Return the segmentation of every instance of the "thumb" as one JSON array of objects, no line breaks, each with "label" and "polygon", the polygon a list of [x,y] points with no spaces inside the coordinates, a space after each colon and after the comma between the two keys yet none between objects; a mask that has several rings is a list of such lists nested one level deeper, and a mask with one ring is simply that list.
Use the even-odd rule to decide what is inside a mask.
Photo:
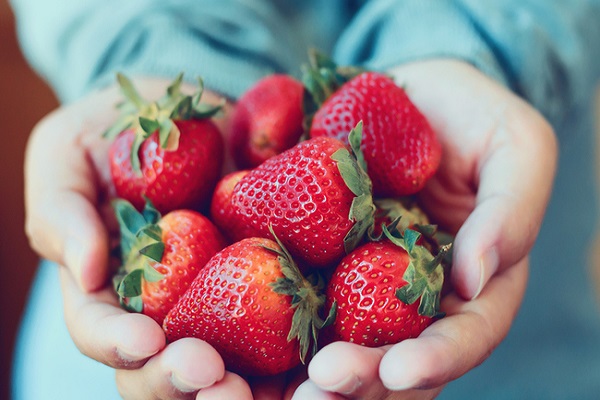
[{"label": "thumb", "polygon": [[98,195],[97,186],[98,178],[88,152],[77,136],[70,137],[66,133],[71,128],[66,120],[70,120],[68,113],[63,109],[50,115],[40,122],[32,134],[27,147],[25,171],[26,229],[32,247],[41,256],[67,267],[73,274],[80,287],[87,292],[100,288],[105,282],[108,264],[108,233],[95,205]]},{"label": "thumb", "polygon": [[557,146],[552,129],[541,116],[527,108],[527,113],[519,118],[514,118],[496,130],[486,148],[478,170],[478,188],[476,206],[457,234],[455,242],[452,276],[454,286],[458,293],[465,298],[470,299],[477,297],[493,274],[499,270],[514,264],[527,255],[538,234],[551,191],[556,166]]}]

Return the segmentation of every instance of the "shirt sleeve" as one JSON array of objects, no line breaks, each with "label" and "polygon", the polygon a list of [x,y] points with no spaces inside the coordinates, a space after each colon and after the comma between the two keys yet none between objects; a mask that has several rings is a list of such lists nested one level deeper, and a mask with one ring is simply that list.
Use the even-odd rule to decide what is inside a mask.
[{"label": "shirt sleeve", "polygon": [[365,3],[341,37],[333,54],[340,63],[363,64],[372,68],[384,70],[408,61],[437,57],[447,57],[460,59],[472,64],[487,74],[508,86],[531,103],[553,121],[561,121],[571,107],[578,107],[589,100],[590,90],[598,80],[600,71],[600,0],[496,0],[492,1],[470,0],[373,0]]},{"label": "shirt sleeve", "polygon": [[61,100],[68,101],[78,98],[94,87],[114,82],[116,72],[174,78],[178,73],[185,71],[187,80],[195,80],[197,76],[203,76],[206,86],[230,97],[237,97],[256,80],[268,73],[288,70],[298,63],[295,47],[290,44],[293,40],[283,20],[277,17],[278,9],[269,2],[198,0],[194,1],[174,0],[167,1],[145,0],[11,0],[22,49],[30,64],[54,88]]}]

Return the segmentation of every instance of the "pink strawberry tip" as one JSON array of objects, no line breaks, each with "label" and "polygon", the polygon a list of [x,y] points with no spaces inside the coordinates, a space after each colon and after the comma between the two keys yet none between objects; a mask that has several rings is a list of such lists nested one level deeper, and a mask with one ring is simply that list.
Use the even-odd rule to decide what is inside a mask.
[{"label": "pink strawberry tip", "polygon": [[287,338],[288,342],[297,339],[299,343],[300,360],[304,365],[310,348],[310,357],[314,356],[318,349],[318,336],[321,329],[332,324],[336,316],[337,304],[333,304],[326,318],[322,319],[320,315],[326,300],[324,292],[325,282],[321,275],[316,273],[307,278],[304,277],[291,255],[275,233],[269,224],[269,229],[280,249],[276,249],[264,246],[264,248],[277,254],[281,270],[284,276],[271,284],[273,291],[279,294],[292,296],[291,307],[295,309],[290,330]]},{"label": "pink strawberry tip", "polygon": [[342,148],[336,151],[331,157],[337,163],[338,169],[346,185],[355,196],[351,205],[348,218],[354,222],[353,226],[344,238],[344,246],[346,254],[348,254],[361,243],[367,233],[372,231],[374,222],[375,208],[372,195],[372,183],[366,171],[366,164],[360,146],[362,138],[363,122],[359,121],[355,128],[353,128],[349,134],[349,139],[350,149]]},{"label": "pink strawberry tip", "polygon": [[115,199],[112,204],[120,229],[120,247],[122,264],[113,278],[113,285],[123,308],[133,312],[143,312],[142,291],[143,281],[154,282],[161,280],[164,276],[149,263],[161,261],[165,250],[165,246],[161,239],[162,231],[157,224],[162,217],[148,198],[144,209],[141,213],[128,201],[121,199]]},{"label": "pink strawberry tip", "polygon": [[141,164],[139,156],[139,151],[141,144],[154,133],[158,133],[159,142],[162,148],[168,151],[173,151],[177,150],[181,133],[174,121],[178,120],[201,119],[210,118],[216,115],[222,108],[225,103],[225,98],[217,105],[209,105],[200,102],[204,89],[204,84],[202,78],[197,78],[198,87],[195,93],[188,95],[182,93],[181,88],[184,74],[180,73],[171,83],[168,87],[165,95],[156,101],[148,101],[141,97],[133,84],[124,74],[118,73],[117,80],[125,100],[116,107],[120,110],[120,115],[116,122],[104,132],[103,137],[114,140],[119,134],[127,129],[133,129],[135,136],[130,155],[132,168],[135,173],[141,175]]},{"label": "pink strawberry tip", "polygon": [[424,316],[435,318],[440,318],[444,316],[440,311],[441,294],[444,280],[444,270],[443,263],[452,247],[452,243],[442,245],[435,256],[425,247],[417,244],[422,233],[407,228],[399,238],[393,234],[384,223],[382,229],[385,236],[391,242],[405,250],[409,254],[410,261],[403,276],[407,284],[396,290],[396,297],[405,304],[412,304],[420,299],[418,313]]}]

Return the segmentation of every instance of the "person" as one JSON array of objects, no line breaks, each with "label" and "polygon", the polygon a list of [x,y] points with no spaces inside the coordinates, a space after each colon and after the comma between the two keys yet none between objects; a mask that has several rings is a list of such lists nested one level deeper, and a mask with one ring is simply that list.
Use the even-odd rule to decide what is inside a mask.
[{"label": "person", "polygon": [[[36,276],[17,347],[13,383],[13,398],[161,399],[206,398],[382,399],[386,398],[593,399],[600,390],[600,316],[585,258],[598,218],[591,101],[600,70],[600,1],[499,0],[494,2],[417,0],[327,1],[221,1],[133,2],[12,0],[24,53],[64,103],[36,126],[28,145],[26,167],[27,230],[34,248],[44,259]],[[168,80],[183,70],[189,80],[202,75],[214,101],[221,95],[231,100],[219,122],[224,129],[234,100],[263,75],[275,72],[297,73],[308,47],[316,45],[340,62],[390,72],[428,118],[442,141],[444,153],[440,170],[420,197],[425,208],[438,223],[457,231],[451,279],[455,290],[443,299],[442,308],[448,315],[430,326],[420,337],[375,350],[341,342],[322,348],[304,372],[248,381],[225,370],[218,354],[205,342],[187,338],[167,345],[160,327],[144,315],[127,313],[119,308],[107,282],[109,241],[114,231],[106,201],[112,196],[106,162],[107,143],[99,135],[115,117],[114,103],[120,98],[113,82],[117,70],[133,77],[144,96],[151,98],[162,93]]]}]

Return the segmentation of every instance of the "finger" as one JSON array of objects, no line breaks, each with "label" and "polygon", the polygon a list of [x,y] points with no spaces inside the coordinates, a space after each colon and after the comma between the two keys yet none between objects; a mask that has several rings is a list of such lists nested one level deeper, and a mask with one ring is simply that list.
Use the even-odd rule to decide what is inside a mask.
[{"label": "finger", "polygon": [[308,373],[312,382],[324,391],[333,392],[348,396],[362,397],[368,394],[373,398],[380,398],[386,390],[381,384],[378,374],[379,364],[388,347],[373,348],[365,347],[346,342],[334,342],[319,351],[309,365]]},{"label": "finger", "polygon": [[[225,373],[223,361],[214,348],[205,342],[194,338],[185,338],[169,344],[162,352],[151,358],[142,368],[127,370],[118,370],[116,374],[117,386],[121,395],[125,399],[195,399],[197,391],[211,386],[224,379]],[[227,385],[232,399],[236,397],[239,391],[237,385]]]},{"label": "finger", "polygon": [[129,313],[120,308],[111,289],[106,289],[90,294],[83,293],[75,282],[70,272],[65,269],[61,269],[60,274],[63,296],[65,321],[72,339],[80,351],[89,357],[114,368],[137,368],[144,364],[148,358],[160,351],[165,345],[165,335],[161,328],[153,319],[141,314]]},{"label": "finger", "polygon": [[245,380],[239,376],[230,372],[226,372],[223,379],[212,386],[201,390],[196,396],[196,400],[228,400],[232,399],[241,400],[252,400],[253,398],[251,389]]},{"label": "finger", "polygon": [[69,111],[60,111],[46,118],[34,131],[28,144],[25,169],[26,177],[25,191],[27,215],[26,228],[33,248],[42,256],[69,268],[82,288],[88,291],[95,290],[104,284],[107,271],[108,235],[101,219],[95,207],[99,193],[96,188],[98,179],[87,150],[77,135],[69,135],[64,132],[81,132],[82,127],[68,121]]},{"label": "finger", "polygon": [[450,315],[437,321],[415,339],[409,339],[392,346],[382,359],[379,368],[379,376],[386,387],[392,390],[403,390],[411,388],[435,388],[457,378],[478,365],[490,354],[506,335],[521,303],[526,285],[528,269],[527,259],[495,275],[476,300],[465,301],[453,294],[447,295],[442,304],[442,309]]},{"label": "finger", "polygon": [[496,271],[514,264],[528,253],[537,236],[551,191],[556,161],[556,144],[552,130],[544,120],[528,108],[524,111],[519,108],[506,117],[511,121],[497,127],[485,152],[485,156],[478,167],[477,198],[475,208],[456,235],[452,275],[453,284],[457,292],[464,297],[470,299],[476,297],[490,278]]},{"label": "finger", "polygon": [[291,400],[301,400],[305,399],[318,400],[344,400],[344,397],[338,394],[324,390],[318,386],[311,380],[307,380],[300,385],[296,390]]}]

